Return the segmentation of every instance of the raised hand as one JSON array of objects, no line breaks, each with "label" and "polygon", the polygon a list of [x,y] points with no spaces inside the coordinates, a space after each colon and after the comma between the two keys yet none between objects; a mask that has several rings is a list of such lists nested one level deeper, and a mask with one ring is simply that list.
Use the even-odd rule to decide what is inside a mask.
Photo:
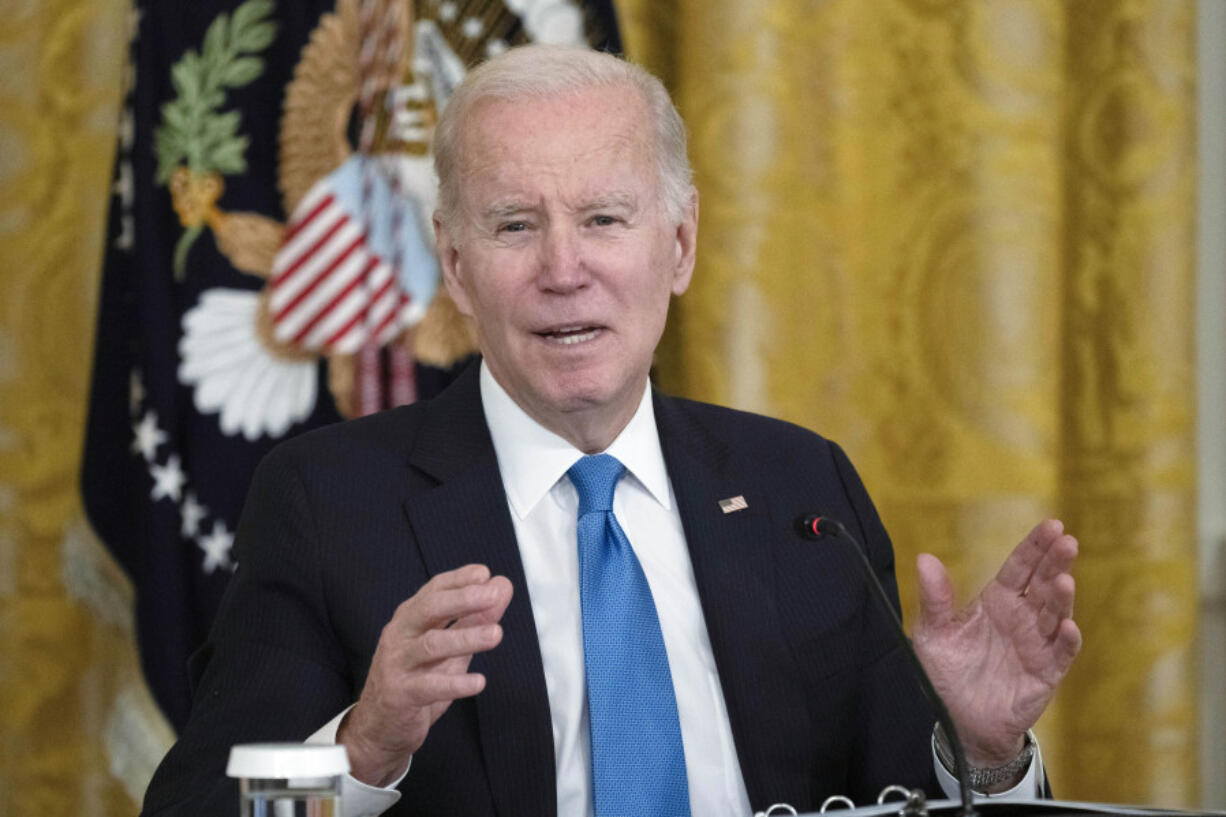
[{"label": "raised hand", "polygon": [[1070,570],[1078,549],[1077,540],[1064,533],[1061,521],[1048,519],[1035,527],[1015,548],[992,581],[962,610],[955,609],[954,589],[944,565],[934,556],[922,553],[917,559],[921,612],[913,637],[915,650],[951,714],[972,766],[994,767],[1010,762],[1021,750],[1025,732],[1038,720],[1079,650],[1083,639],[1073,619],[1074,580]]},{"label": "raised hand", "polygon": [[428,731],[454,699],[473,696],[484,689],[485,677],[467,670],[473,654],[490,649],[502,641],[502,627],[498,624],[512,597],[512,584],[503,576],[492,576],[485,565],[470,565],[432,577],[415,595],[403,602],[383,629],[359,700],[342,721],[336,740],[347,747],[354,778],[371,785],[384,786],[403,773],[413,753],[423,744]]}]

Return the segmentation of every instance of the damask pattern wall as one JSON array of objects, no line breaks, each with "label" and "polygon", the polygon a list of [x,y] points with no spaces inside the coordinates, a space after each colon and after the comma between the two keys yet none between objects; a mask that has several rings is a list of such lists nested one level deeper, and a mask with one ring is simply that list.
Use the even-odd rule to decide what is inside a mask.
[{"label": "damask pattern wall", "polygon": [[[699,269],[693,290],[677,304],[658,370],[672,391],[781,415],[839,439],[860,467],[897,542],[905,610],[912,610],[913,554],[928,548],[951,564],[963,595],[970,595],[1035,519],[1060,514],[1081,539],[1078,614],[1088,645],[1039,733],[1054,781],[1062,797],[1189,805],[1197,798],[1193,636],[1195,610],[1192,322],[1195,70],[1193,0],[622,0],[627,50],[667,78],[689,123],[702,207]],[[0,815],[129,815],[168,735],[137,678],[126,585],[81,520],[76,481],[105,209],[122,89],[128,6],[119,0],[14,0],[0,24]]]}]

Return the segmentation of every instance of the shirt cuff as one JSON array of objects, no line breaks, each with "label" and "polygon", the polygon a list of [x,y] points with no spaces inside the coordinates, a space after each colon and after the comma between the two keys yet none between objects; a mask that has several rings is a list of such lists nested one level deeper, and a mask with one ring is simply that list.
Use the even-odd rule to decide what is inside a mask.
[{"label": "shirt cuff", "polygon": [[[1032,732],[1028,732],[1034,751],[1029,765],[1024,776],[1015,786],[1005,791],[991,794],[975,791],[976,798],[1015,801],[1030,801],[1042,797],[1042,788],[1045,777],[1040,747]],[[958,781],[955,776],[948,771],[937,755],[934,735],[931,748],[933,764],[941,789],[948,798],[956,800],[960,799],[960,790]]]},{"label": "shirt cuff", "polygon": [[[396,788],[407,774],[411,763],[411,758],[403,773],[386,787],[373,786],[362,782],[348,774],[342,776],[340,790],[341,804],[340,817],[375,817],[388,809],[399,801],[401,794]],[[334,745],[341,721],[352,708],[351,704],[304,741],[309,744]]]}]

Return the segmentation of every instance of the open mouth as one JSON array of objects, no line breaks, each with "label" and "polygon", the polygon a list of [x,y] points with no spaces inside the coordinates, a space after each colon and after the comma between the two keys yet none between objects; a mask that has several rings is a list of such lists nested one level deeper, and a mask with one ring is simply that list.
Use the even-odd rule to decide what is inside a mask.
[{"label": "open mouth", "polygon": [[593,340],[601,333],[603,327],[595,326],[572,326],[548,330],[536,333],[541,337],[551,342],[566,345],[571,345],[583,343]]}]

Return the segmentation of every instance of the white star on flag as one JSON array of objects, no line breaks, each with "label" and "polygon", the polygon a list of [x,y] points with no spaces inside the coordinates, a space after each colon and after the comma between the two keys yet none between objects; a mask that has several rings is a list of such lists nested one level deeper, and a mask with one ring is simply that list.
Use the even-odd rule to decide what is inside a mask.
[{"label": "white star on flag", "polygon": [[200,523],[207,514],[207,508],[200,504],[196,498],[194,492],[188,491],[180,509],[182,518],[181,535],[188,539],[194,538],[200,532]]},{"label": "white star on flag", "polygon": [[220,520],[215,520],[213,526],[212,532],[206,536],[200,536],[196,542],[204,554],[204,561],[202,566],[205,573],[211,574],[218,568],[230,568],[230,552],[233,542],[233,534],[227,530],[224,522]]},{"label": "white star on flag", "polygon": [[171,455],[165,465],[151,464],[149,473],[154,480],[154,485],[151,492],[151,499],[155,501],[168,497],[177,503],[180,499],[183,485],[186,481],[186,476],[182,469],[178,455]]},{"label": "white star on flag", "polygon": [[134,437],[131,448],[132,452],[141,454],[147,462],[152,463],[156,455],[157,448],[168,439],[166,433],[159,428],[156,413],[149,409],[141,421],[133,426]]}]

